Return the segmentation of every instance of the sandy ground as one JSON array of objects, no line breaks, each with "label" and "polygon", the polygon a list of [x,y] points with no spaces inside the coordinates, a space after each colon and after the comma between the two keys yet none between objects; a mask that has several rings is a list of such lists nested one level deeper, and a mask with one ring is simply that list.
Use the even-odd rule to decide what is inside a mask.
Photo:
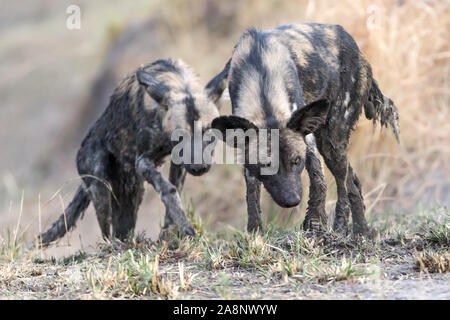
[{"label": "sandy ground", "polygon": [[[302,283],[294,278],[283,280],[269,280],[264,277],[257,277],[254,273],[243,270],[209,271],[198,271],[198,267],[194,265],[185,265],[186,272],[192,272],[196,274],[195,280],[191,283],[189,291],[181,291],[176,295],[176,299],[246,299],[283,300],[298,299],[325,300],[329,299],[338,300],[365,300],[370,299],[387,300],[419,299],[450,300],[450,274],[430,274],[417,272],[412,269],[411,264],[395,265],[383,270],[383,274],[360,279],[319,284]],[[76,265],[68,268],[63,272],[55,272],[53,267],[43,268],[32,276],[25,276],[9,283],[10,288],[15,287],[14,291],[8,289],[3,283],[0,287],[0,299],[93,299],[92,293],[76,289],[77,283],[82,281],[82,271]],[[178,265],[161,265],[161,271],[178,273]],[[60,278],[67,276],[64,288],[60,282]],[[151,296],[143,297],[138,299],[154,299],[159,297]],[[53,287],[54,293],[44,292]]]},{"label": "sandy ground", "polygon": [[[404,264],[385,269],[378,279],[371,277],[350,281],[334,282],[326,284],[306,284],[290,279],[283,283],[272,282],[264,280],[258,281],[250,281],[245,279],[255,279],[252,275],[241,271],[220,273],[221,277],[228,276],[228,290],[223,294],[229,298],[244,299],[331,299],[335,300],[383,299],[391,300],[404,299],[419,299],[450,300],[450,274],[422,274],[413,270],[410,264]],[[190,299],[215,299],[222,298],[224,296],[200,285],[191,292],[180,297]],[[209,274],[208,283],[218,276]],[[197,281],[203,282],[203,279]]]}]

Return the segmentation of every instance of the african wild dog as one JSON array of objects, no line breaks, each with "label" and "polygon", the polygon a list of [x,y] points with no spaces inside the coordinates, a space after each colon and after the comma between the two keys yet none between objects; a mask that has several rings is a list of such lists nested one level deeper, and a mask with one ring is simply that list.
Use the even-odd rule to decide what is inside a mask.
[{"label": "african wild dog", "polygon": [[201,175],[209,170],[210,164],[171,164],[169,182],[156,169],[170,153],[175,143],[171,141],[171,132],[178,128],[192,131],[196,122],[208,126],[219,113],[210,96],[200,85],[196,75],[186,64],[179,60],[159,60],[139,69],[134,73],[123,79],[112,95],[108,107],[92,127],[82,143],[76,158],[78,171],[82,179],[82,183],[65,212],[52,226],[49,230],[40,236],[41,243],[45,245],[61,237],[74,226],[77,220],[92,201],[95,208],[102,235],[107,238],[111,236],[124,240],[135,227],[138,208],[142,200],[144,190],[143,185],[144,180],[150,183],[159,194],[166,208],[164,227],[163,231],[177,227],[182,235],[194,235],[194,230],[185,215],[179,193],[183,185],[186,171],[193,175]]},{"label": "african wild dog", "polygon": [[390,126],[398,140],[399,131],[397,110],[392,101],[382,94],[372,74],[370,65],[351,36],[341,26],[310,23],[300,23],[282,26],[268,31],[246,30],[234,48],[231,59],[221,73],[211,80],[207,87],[219,97],[228,84],[233,116],[222,116],[213,121],[212,127],[220,130],[226,139],[226,129],[268,128],[279,129],[279,171],[273,175],[261,175],[259,170],[264,164],[245,164],[244,171],[247,186],[248,230],[261,229],[260,184],[264,185],[276,203],[283,207],[292,207],[300,204],[302,193],[300,175],[305,165],[311,182],[307,214],[303,225],[304,229],[322,229],[327,223],[325,208],[326,187],[320,163],[315,153],[315,143],[327,166],[335,177],[338,195],[335,213],[334,230],[347,234],[350,209],[352,213],[354,234],[372,236],[372,231],[368,226],[364,214],[365,209],[360,183],[347,158],[347,153],[350,133],[364,107],[366,117]]}]

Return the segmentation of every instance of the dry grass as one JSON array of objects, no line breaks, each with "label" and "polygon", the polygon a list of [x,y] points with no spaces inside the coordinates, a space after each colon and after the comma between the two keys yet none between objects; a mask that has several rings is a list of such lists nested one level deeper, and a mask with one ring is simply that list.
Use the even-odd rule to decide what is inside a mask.
[{"label": "dry grass", "polygon": [[[446,242],[432,240],[426,235],[449,232],[445,212],[443,222],[431,224],[427,216],[419,225],[410,225],[406,231],[399,232],[395,224],[386,229],[382,237],[375,242],[340,236],[329,232],[315,235],[303,232],[297,228],[283,231],[270,224],[265,235],[244,233],[234,229],[218,234],[214,234],[204,231],[195,238],[178,238],[175,234],[166,241],[155,243],[141,234],[124,242],[117,241],[98,245],[94,254],[82,252],[60,259],[41,259],[39,250],[19,250],[12,260],[9,255],[4,263],[0,263],[0,298],[121,299],[193,299],[222,298],[226,299],[247,298],[294,298],[320,296],[325,287],[331,298],[343,288],[345,293],[355,290],[361,294],[374,291],[374,286],[387,282],[396,283],[400,276],[420,286],[421,276],[413,270],[428,274],[437,273],[443,274],[449,271],[449,251]],[[444,286],[449,277],[434,279],[435,284]],[[198,227],[202,225],[201,221],[193,211],[190,215]],[[308,288],[312,292],[297,291],[298,287]],[[275,290],[267,292],[267,284]]]},{"label": "dry grass", "polygon": [[415,262],[414,269],[418,271],[425,271],[431,273],[444,273],[450,271],[450,252],[445,252],[443,253],[421,253],[415,256]]}]

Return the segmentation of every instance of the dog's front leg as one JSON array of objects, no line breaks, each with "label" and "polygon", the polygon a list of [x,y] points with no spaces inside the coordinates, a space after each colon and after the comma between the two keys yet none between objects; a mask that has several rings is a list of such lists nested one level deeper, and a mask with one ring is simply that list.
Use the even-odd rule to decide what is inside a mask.
[{"label": "dog's front leg", "polygon": [[[195,236],[195,232],[191,224],[185,214],[180,196],[176,187],[161,175],[161,174],[157,169],[153,161],[146,157],[141,157],[137,159],[136,168],[138,172],[146,181],[152,185],[161,198],[166,208],[166,215],[170,215],[168,217],[172,224],[171,226],[168,226],[164,229],[175,229],[175,227],[181,236],[187,236],[185,235]],[[162,230],[162,237],[168,230]]]}]

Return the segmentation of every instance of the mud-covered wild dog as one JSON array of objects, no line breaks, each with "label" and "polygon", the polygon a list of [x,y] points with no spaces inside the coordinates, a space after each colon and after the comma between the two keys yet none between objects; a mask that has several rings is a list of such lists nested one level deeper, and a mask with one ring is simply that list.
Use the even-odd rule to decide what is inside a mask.
[{"label": "mud-covered wild dog", "polygon": [[69,206],[51,228],[39,237],[43,246],[61,237],[70,230],[92,200],[103,237],[125,239],[135,227],[138,208],[142,200],[144,190],[142,182],[146,181],[151,184],[159,194],[166,208],[166,212],[163,230],[177,228],[182,235],[194,235],[194,230],[185,215],[179,193],[184,181],[186,171],[193,175],[201,175],[209,170],[210,165],[204,163],[175,165],[171,162],[169,182],[162,176],[157,168],[170,153],[175,143],[171,141],[171,131],[180,128],[193,132],[194,122],[209,126],[212,120],[220,114],[207,91],[202,87],[193,71],[180,60],[158,60],[138,70],[121,81],[111,97],[108,107],[92,127],[82,143],[76,158],[78,173],[82,178],[82,182]]},{"label": "mud-covered wild dog", "polygon": [[364,214],[365,209],[359,180],[347,158],[347,153],[350,133],[361,113],[363,107],[367,118],[391,127],[398,141],[399,130],[397,109],[389,98],[383,95],[372,75],[371,67],[352,37],[339,25],[300,23],[282,26],[268,31],[246,30],[235,46],[230,60],[220,74],[211,80],[207,87],[219,97],[228,85],[232,106],[232,115],[219,117],[213,121],[213,128],[219,129],[226,139],[226,129],[243,129],[256,128],[279,129],[279,171],[273,175],[261,175],[259,170],[264,164],[245,164],[244,171],[247,188],[248,230],[261,229],[260,188],[261,182],[277,204],[283,207],[292,207],[300,204],[302,193],[300,175],[305,165],[311,181],[310,192],[306,217],[303,225],[305,229],[320,229],[327,225],[327,217],[325,211],[326,186],[320,163],[315,153],[315,143],[326,164],[336,179],[338,198],[335,211],[334,230],[347,234],[349,215],[351,209],[354,234],[370,236],[374,233],[368,226]]}]

